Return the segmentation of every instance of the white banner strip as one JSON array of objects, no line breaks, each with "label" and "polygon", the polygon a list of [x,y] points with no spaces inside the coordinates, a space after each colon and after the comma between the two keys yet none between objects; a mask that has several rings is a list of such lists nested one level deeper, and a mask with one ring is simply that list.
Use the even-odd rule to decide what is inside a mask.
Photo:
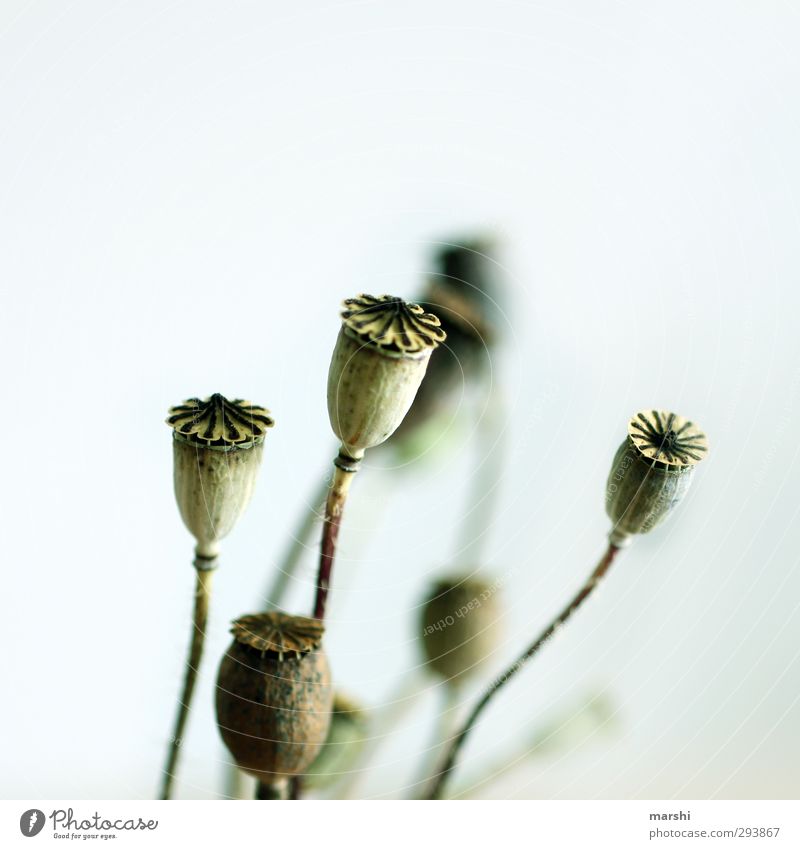
[{"label": "white banner strip", "polygon": [[499,847],[604,847],[640,849],[647,846],[782,847],[800,847],[800,804],[796,801],[558,801],[405,802],[395,801],[350,802],[158,801],[57,801],[26,800],[0,802],[0,846],[28,846],[94,842],[119,846],[154,847],[258,845],[269,846],[312,846],[380,849],[384,845],[414,847],[427,846],[492,849]]}]

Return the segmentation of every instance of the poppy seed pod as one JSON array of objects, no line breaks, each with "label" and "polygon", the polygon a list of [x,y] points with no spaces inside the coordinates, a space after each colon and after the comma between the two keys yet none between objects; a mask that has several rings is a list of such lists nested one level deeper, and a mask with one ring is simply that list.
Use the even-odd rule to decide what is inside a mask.
[{"label": "poppy seed pod", "polygon": [[[426,376],[409,411],[392,442],[397,443],[423,432],[424,428],[439,416],[457,411],[466,386],[486,373],[491,360],[491,351],[499,336],[497,299],[503,299],[500,265],[494,260],[495,246],[491,240],[483,238],[447,246],[437,251],[433,259],[433,270],[418,303],[436,314],[447,337],[447,346],[431,354]],[[435,439],[442,426],[441,422],[432,433]]]},{"label": "poppy seed pod", "polygon": [[234,640],[222,660],[217,678],[216,707],[217,723],[223,740],[239,767],[265,784],[277,784],[292,776],[304,773],[316,757],[326,739],[331,719],[333,693],[327,656],[321,647],[324,625],[317,620],[274,611],[241,617],[232,624]]},{"label": "poppy seed pod", "polygon": [[171,409],[167,422],[173,429],[174,483],[176,498],[183,521],[197,541],[196,551],[199,558],[213,560],[218,554],[218,544],[231,530],[244,511],[252,495],[263,452],[263,442],[266,432],[274,423],[267,410],[239,399],[230,401],[218,393],[204,400],[193,398]]},{"label": "poppy seed pod", "polygon": [[707,455],[708,447],[706,435],[692,422],[668,411],[645,410],[636,414],[629,422],[627,438],[616,452],[606,486],[606,511],[613,524],[610,540],[615,547],[620,548],[629,544],[634,534],[647,533],[663,522],[688,491],[695,466]]},{"label": "poppy seed pod", "polygon": [[502,612],[497,593],[497,586],[478,578],[440,580],[434,585],[423,606],[421,615],[422,647],[427,666],[450,683],[459,684],[479,669],[496,648],[500,634],[499,620]]},{"label": "poppy seed pod", "polygon": [[438,318],[421,307],[391,296],[361,295],[343,302],[342,323],[330,364],[327,396],[330,421],[334,432],[341,441],[343,454],[359,461],[366,450],[385,441],[398,427],[412,403],[425,373],[431,353],[446,337]]}]

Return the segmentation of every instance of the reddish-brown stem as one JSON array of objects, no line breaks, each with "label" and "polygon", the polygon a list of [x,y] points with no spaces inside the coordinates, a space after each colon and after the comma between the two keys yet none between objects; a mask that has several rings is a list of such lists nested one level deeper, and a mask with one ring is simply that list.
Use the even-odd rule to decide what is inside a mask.
[{"label": "reddish-brown stem", "polygon": [[611,543],[601,560],[578,592],[560,613],[514,662],[508,669],[492,682],[474,708],[460,730],[450,741],[440,770],[432,782],[429,799],[436,799],[441,797],[446,783],[455,766],[458,755],[467,738],[477,723],[480,716],[493,697],[508,681],[512,679],[562,625],[570,618],[597,586],[612,564],[619,549]]},{"label": "reddish-brown stem", "polygon": [[326,501],[315,602],[313,616],[318,619],[324,619],[335,557],[341,518],[352,478],[358,466],[358,461],[338,456],[335,462],[334,474]]},{"label": "reddish-brown stem", "polygon": [[326,606],[330,585],[340,524],[341,508],[338,515],[333,514],[329,511],[330,497],[326,505],[326,511],[323,528],[315,602],[313,616],[318,619],[324,619]]}]

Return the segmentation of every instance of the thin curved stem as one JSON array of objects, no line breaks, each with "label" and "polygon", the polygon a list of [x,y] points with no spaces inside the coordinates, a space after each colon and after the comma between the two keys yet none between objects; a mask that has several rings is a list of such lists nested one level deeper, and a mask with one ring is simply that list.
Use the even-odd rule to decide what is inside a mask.
[{"label": "thin curved stem", "polygon": [[213,570],[209,561],[199,558],[196,562],[196,577],[192,631],[189,652],[186,663],[183,690],[179,701],[173,733],[170,740],[160,796],[162,800],[170,799],[179,756],[197,677],[198,670],[202,655],[210,601]]},{"label": "thin curved stem", "polygon": [[474,708],[460,730],[450,741],[441,769],[434,779],[430,790],[429,799],[440,799],[450,774],[454,768],[460,751],[484,710],[497,692],[515,676],[549,639],[572,615],[583,603],[597,586],[612,564],[620,549],[610,543],[607,550],[594,570],[578,592],[560,613],[514,662],[505,672],[492,682]]},{"label": "thin curved stem", "polygon": [[537,728],[534,736],[517,743],[498,755],[491,763],[481,764],[473,771],[454,783],[451,796],[456,799],[468,794],[472,796],[489,788],[499,780],[522,773],[539,758],[550,756],[557,752],[573,751],[597,735],[613,733],[614,714],[600,692],[586,701],[559,706],[559,716]]},{"label": "thin curved stem", "polygon": [[313,616],[320,620],[324,619],[335,557],[341,518],[352,478],[356,470],[358,462],[341,456],[337,459],[331,484],[326,501],[316,592]]}]

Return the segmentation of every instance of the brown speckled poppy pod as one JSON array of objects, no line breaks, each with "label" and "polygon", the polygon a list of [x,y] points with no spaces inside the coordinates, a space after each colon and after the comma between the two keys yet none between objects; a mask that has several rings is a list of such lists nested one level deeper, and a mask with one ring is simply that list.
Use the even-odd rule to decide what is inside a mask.
[{"label": "brown speckled poppy pod", "polygon": [[275,612],[269,612],[241,617],[233,623],[234,640],[221,662],[217,682],[216,701],[217,723],[223,740],[240,768],[267,784],[276,783],[286,778],[304,773],[313,761],[325,741],[330,724],[333,696],[328,660],[321,646],[324,627],[318,620]]}]

